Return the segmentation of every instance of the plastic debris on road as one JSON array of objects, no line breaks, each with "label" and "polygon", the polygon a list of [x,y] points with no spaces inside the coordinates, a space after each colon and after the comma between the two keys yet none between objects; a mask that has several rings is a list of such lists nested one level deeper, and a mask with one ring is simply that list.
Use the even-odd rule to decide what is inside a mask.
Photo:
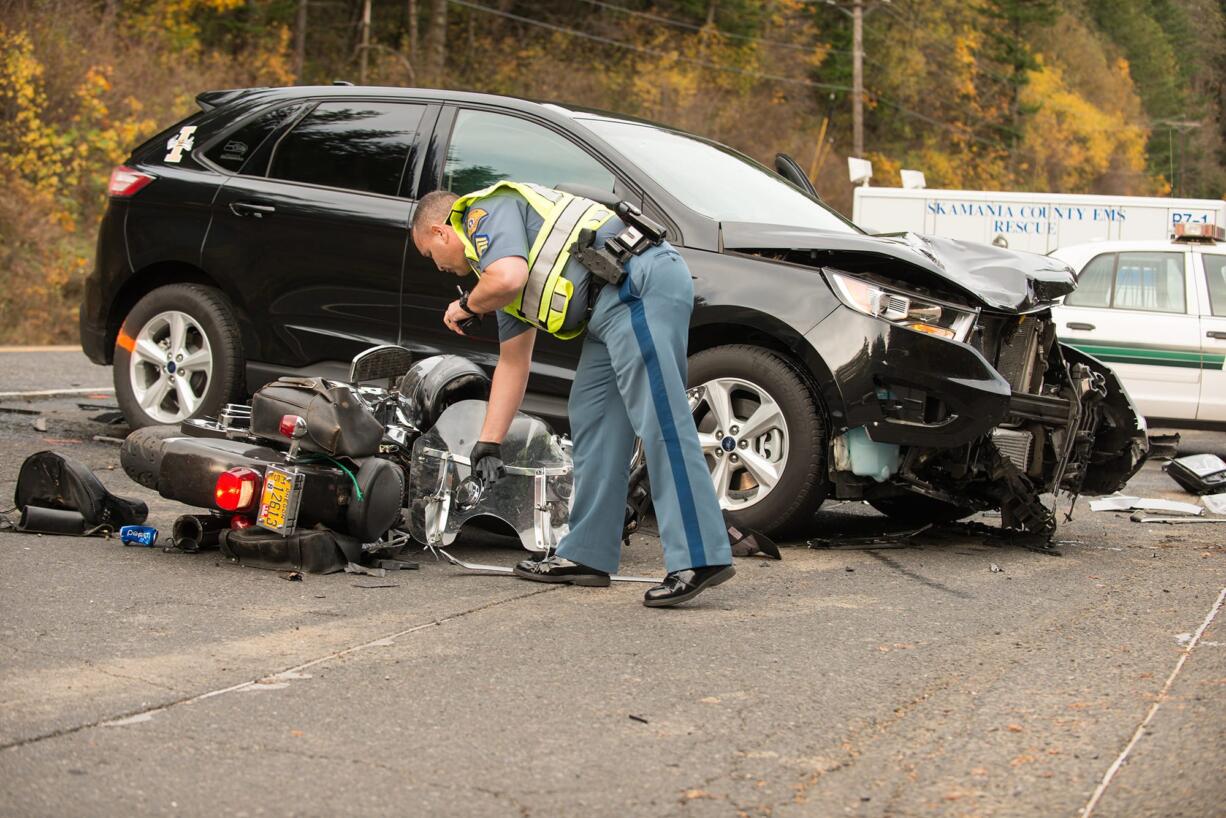
[{"label": "plastic debris on road", "polygon": [[1163,467],[1167,474],[1184,489],[1194,494],[1205,495],[1226,491],[1226,461],[1216,455],[1210,454],[1196,454],[1172,460]]},{"label": "plastic debris on road", "polygon": [[1226,494],[1218,494],[1214,495],[1206,495],[1201,498],[1206,508],[1213,514],[1222,515],[1226,515]]},{"label": "plastic debris on road", "polygon": [[1202,515],[1204,510],[1199,504],[1167,500],[1146,498],[1124,495],[1115,495],[1090,501],[1091,511],[1138,511],[1161,512],[1173,514]]}]

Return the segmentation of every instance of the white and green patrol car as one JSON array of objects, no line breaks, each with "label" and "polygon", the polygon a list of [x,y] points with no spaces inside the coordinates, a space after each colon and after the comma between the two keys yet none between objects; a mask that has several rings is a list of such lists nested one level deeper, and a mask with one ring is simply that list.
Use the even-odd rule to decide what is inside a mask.
[{"label": "white and green patrol car", "polygon": [[1167,420],[1226,428],[1226,231],[1220,225],[1177,225],[1175,238],[1165,241],[1096,242],[1060,248],[1049,254],[1070,264],[1078,273],[1078,288],[1053,311],[1060,339],[1112,365],[1148,420]]}]

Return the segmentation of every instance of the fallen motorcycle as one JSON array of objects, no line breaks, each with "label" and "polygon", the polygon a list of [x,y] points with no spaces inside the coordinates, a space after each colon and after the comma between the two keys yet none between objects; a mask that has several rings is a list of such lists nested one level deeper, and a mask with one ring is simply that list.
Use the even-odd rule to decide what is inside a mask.
[{"label": "fallen motorcycle", "polygon": [[185,515],[175,522],[174,541],[187,550],[215,544],[236,561],[267,567],[294,567],[310,571],[338,570],[368,554],[399,548],[411,537],[432,549],[450,545],[467,521],[492,516],[514,529],[526,549],[542,553],[554,548],[568,526],[572,480],[569,443],[537,418],[519,413],[501,447],[507,476],[488,486],[473,474],[467,455],[479,437],[491,382],[475,364],[459,356],[435,356],[413,363],[410,351],[393,345],[369,349],[353,359],[347,381],[286,377],[260,388],[249,405],[228,404],[217,418],[187,420],[179,427],[150,427],[132,432],[121,449],[122,466],[130,478],[168,498],[208,510],[207,514]]}]

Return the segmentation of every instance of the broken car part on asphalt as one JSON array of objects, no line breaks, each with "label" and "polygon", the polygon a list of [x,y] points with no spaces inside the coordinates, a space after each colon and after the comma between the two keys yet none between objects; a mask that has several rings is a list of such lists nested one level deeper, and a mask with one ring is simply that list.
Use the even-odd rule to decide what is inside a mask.
[{"label": "broken car part on asphalt", "polygon": [[1174,459],[1163,466],[1167,474],[1186,490],[1194,494],[1203,495],[1226,492],[1226,461],[1216,455],[1210,454],[1197,454]]},{"label": "broken car part on asphalt", "polygon": [[1190,503],[1159,499],[1142,498],[1125,495],[1114,495],[1097,499],[1090,502],[1091,511],[1133,511],[1164,512],[1177,514],[1198,515],[1202,514],[1204,510],[1201,505]]},{"label": "broken car part on asphalt", "polygon": [[1147,515],[1143,512],[1135,512],[1130,515],[1130,521],[1138,523],[1157,523],[1178,525],[1185,524],[1205,524],[1226,523],[1226,518],[1180,517],[1173,517],[1151,516]]}]

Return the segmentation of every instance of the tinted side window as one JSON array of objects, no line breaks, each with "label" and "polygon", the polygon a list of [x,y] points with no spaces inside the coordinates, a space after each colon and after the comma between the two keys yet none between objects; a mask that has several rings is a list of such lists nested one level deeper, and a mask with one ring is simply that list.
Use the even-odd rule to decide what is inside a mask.
[{"label": "tinted side window", "polygon": [[1212,311],[1213,315],[1226,317],[1226,255],[1220,255],[1202,254],[1207,279]]},{"label": "tinted side window", "polygon": [[1159,252],[1122,252],[1119,256],[1115,279],[1115,288],[1112,304],[1113,308],[1181,313],[1186,311],[1184,268],[1184,254]]},{"label": "tinted side window", "polygon": [[206,153],[207,158],[218,166],[236,173],[241,172],[247,160],[251,158],[266,138],[271,134],[294,112],[300,109],[301,105],[290,105],[257,115],[217,142]]},{"label": "tinted side window", "polygon": [[390,195],[398,193],[403,172],[414,145],[424,106],[389,102],[339,101],[321,103],[297,124],[278,144],[270,164],[268,177]]},{"label": "tinted side window", "polygon": [[461,194],[471,192],[505,179],[554,187],[563,183],[581,184],[612,192],[614,184],[614,176],[598,162],[569,140],[539,125],[510,116],[482,111],[460,110],[454,127],[444,170],[443,188]]},{"label": "tinted side window", "polygon": [[1110,307],[1112,284],[1114,278],[1115,254],[1105,254],[1096,257],[1087,264],[1078,277],[1077,289],[1065,299],[1065,304],[1070,306],[1093,307]]}]

